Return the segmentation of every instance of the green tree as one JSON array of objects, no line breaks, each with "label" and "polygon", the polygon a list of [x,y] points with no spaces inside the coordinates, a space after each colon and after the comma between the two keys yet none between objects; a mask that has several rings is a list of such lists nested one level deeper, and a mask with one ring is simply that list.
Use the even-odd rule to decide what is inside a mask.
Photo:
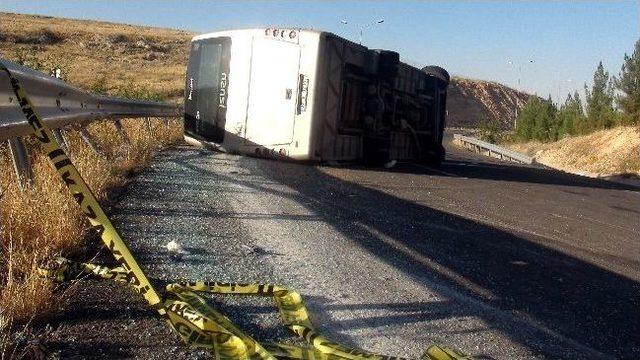
[{"label": "green tree", "polygon": [[585,120],[584,111],[580,97],[577,91],[573,95],[569,93],[564,104],[560,106],[556,116],[556,122],[558,126],[558,130],[556,136],[556,140],[566,135],[574,135],[583,132],[582,128],[585,126]]},{"label": "green tree", "polygon": [[548,141],[554,139],[554,135],[555,117],[556,109],[550,99],[544,100],[536,96],[531,96],[518,116],[516,130],[516,134],[520,139],[529,140],[533,139],[541,141]]},{"label": "green tree", "polygon": [[616,116],[613,106],[614,94],[613,86],[608,72],[604,70],[602,62],[600,62],[594,74],[593,83],[591,90],[585,85],[585,89],[587,109],[587,131],[605,128],[609,128],[615,124]]},{"label": "green tree", "polygon": [[478,127],[481,139],[487,141],[491,143],[499,143],[503,138],[503,131],[501,122],[495,118],[485,118],[480,122]]},{"label": "green tree", "polygon": [[529,140],[533,138],[536,114],[541,109],[540,99],[536,96],[530,96],[527,102],[522,109],[519,114],[516,121],[516,135],[520,138],[524,140]]},{"label": "green tree", "polygon": [[617,98],[617,103],[620,109],[626,117],[630,123],[640,124],[640,39],[635,44],[634,53],[629,57],[626,53],[620,74],[615,80],[615,85],[620,94]]},{"label": "green tree", "polygon": [[535,116],[533,136],[534,139],[544,142],[551,140],[555,140],[555,116],[557,110],[550,97],[546,100],[540,101],[539,110]]}]

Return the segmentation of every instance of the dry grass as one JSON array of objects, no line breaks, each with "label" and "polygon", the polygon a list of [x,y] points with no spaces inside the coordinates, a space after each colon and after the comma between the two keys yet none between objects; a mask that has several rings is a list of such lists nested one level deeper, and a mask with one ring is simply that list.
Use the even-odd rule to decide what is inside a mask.
[{"label": "dry grass", "polygon": [[568,137],[556,142],[548,143],[533,142],[508,145],[511,149],[534,156],[539,163],[568,172],[582,174],[595,177],[629,174],[640,175],[640,128],[636,126],[622,126],[611,129],[598,131],[588,135]]},{"label": "dry grass", "polygon": [[56,67],[61,67],[64,80],[74,85],[89,89],[98,86],[107,93],[117,95],[123,90],[131,87],[148,89],[151,93],[158,94],[167,99],[178,99],[183,95],[185,68],[189,41],[193,34],[184,31],[91,21],[75,20],[16,14],[0,13],[0,54],[5,59],[27,63],[31,67],[47,71]]},{"label": "dry grass", "polygon": [[[39,279],[34,270],[38,263],[55,255],[68,255],[80,252],[88,229],[88,224],[75,202],[47,160],[38,150],[38,145],[33,143],[29,145],[35,177],[34,182],[26,192],[20,192],[11,169],[9,154],[6,147],[0,150],[0,167],[3,171],[0,181],[4,194],[0,200],[0,240],[2,244],[0,251],[0,314],[5,322],[11,321],[15,324],[24,324],[31,320],[52,314],[64,303],[49,282]],[[151,120],[151,133],[141,119],[123,120],[125,130],[131,141],[131,147],[126,146],[118,137],[111,123],[94,123],[87,128],[100,140],[100,145],[108,155],[109,161],[102,159],[92,152],[74,130],[67,131],[73,161],[98,198],[104,202],[108,189],[123,185],[130,171],[147,163],[156,151],[182,138],[182,129],[180,121]]]},{"label": "dry grass", "polygon": [[[74,85],[92,91],[133,98],[148,98],[178,101],[183,95],[185,67],[189,40],[193,35],[183,31],[26,15],[0,13],[0,53],[3,58],[21,63],[45,72],[57,67],[61,68],[64,80]],[[19,192],[6,145],[0,145],[0,280],[0,359],[28,322],[53,314],[65,301],[51,284],[38,278],[35,273],[35,266],[41,261],[57,254],[70,255],[82,253],[88,225],[72,198],[47,161],[38,150],[38,144],[31,140],[28,145],[36,179],[25,193]],[[67,130],[73,162],[100,200],[106,200],[107,189],[122,186],[131,170],[145,165],[157,150],[182,138],[181,122],[173,121],[166,127],[163,120],[152,120],[152,135],[145,127],[143,120],[122,121],[132,143],[130,148],[124,146],[111,123],[93,123],[88,130],[98,139],[109,160],[102,159],[93,153],[74,130]]]}]

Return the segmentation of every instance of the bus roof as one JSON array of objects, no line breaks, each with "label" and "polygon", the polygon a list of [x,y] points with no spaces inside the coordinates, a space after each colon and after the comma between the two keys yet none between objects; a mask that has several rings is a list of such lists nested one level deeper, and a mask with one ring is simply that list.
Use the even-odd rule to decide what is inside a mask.
[{"label": "bus roof", "polygon": [[284,31],[288,33],[292,31],[319,34],[325,33],[327,32],[310,29],[290,28],[270,27],[268,28],[258,28],[240,29],[226,30],[207,33],[198,35],[193,37],[191,41],[195,41],[205,39],[218,37],[225,36],[234,37],[232,36],[255,34],[264,34],[268,31]]}]

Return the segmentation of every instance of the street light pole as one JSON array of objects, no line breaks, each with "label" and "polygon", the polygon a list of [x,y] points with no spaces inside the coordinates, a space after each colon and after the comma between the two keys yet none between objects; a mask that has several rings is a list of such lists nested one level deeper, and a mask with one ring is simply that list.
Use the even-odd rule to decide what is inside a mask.
[{"label": "street light pole", "polygon": [[[359,44],[362,44],[363,38],[363,33],[365,29],[377,24],[380,24],[384,22],[384,19],[381,18],[373,22],[363,25],[359,27]],[[341,19],[341,23],[345,25],[349,24],[347,20],[343,19],[342,21]]]},{"label": "street light pole", "polygon": [[[518,76],[517,83],[519,87],[521,85],[522,71],[522,64],[520,63],[518,63]],[[508,62],[508,64],[512,66],[515,65],[513,61],[509,59]],[[529,59],[527,63],[534,63],[534,60],[530,59]]]},{"label": "street light pole", "polygon": [[518,74],[519,72],[518,79],[518,86],[522,85],[521,84],[522,71],[522,67],[520,64],[518,67]]},{"label": "street light pole", "polygon": [[[522,64],[518,62],[518,78],[517,80],[518,88],[520,88],[522,75]],[[518,107],[517,101],[515,104],[514,115],[515,113],[514,120],[514,131],[517,127]],[[513,61],[509,59],[507,63],[511,66],[515,65]],[[530,59],[529,58],[528,63],[534,63],[534,59]]]},{"label": "street light pole", "polygon": [[563,82],[564,81],[559,81],[558,84],[558,98],[557,96],[558,102],[558,106],[562,105],[561,104],[562,99],[560,93],[561,95],[561,86],[563,91],[565,87],[565,83],[569,84],[570,83],[572,82],[572,79],[567,79]]}]

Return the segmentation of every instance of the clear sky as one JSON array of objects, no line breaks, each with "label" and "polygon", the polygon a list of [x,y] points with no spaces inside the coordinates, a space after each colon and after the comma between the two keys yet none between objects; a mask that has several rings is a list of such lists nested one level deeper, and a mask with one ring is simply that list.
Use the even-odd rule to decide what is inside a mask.
[{"label": "clear sky", "polygon": [[[624,54],[632,52],[633,46],[640,36],[638,1],[566,2],[502,2],[498,1],[478,2],[352,1],[167,1],[21,1],[1,0],[0,11],[89,19],[183,29],[200,33],[224,29],[277,26],[302,27],[330,31],[353,40],[358,41],[358,27],[381,18],[385,20],[364,30],[364,45],[373,48],[384,48],[398,51],[402,58],[415,65],[433,64],[442,66],[454,74],[473,78],[496,81],[543,96],[551,95],[556,100],[559,88],[563,99],[568,91],[578,89],[581,93],[585,82],[589,83],[599,60],[613,75],[619,72]],[[340,22],[347,19],[347,26]]]}]

